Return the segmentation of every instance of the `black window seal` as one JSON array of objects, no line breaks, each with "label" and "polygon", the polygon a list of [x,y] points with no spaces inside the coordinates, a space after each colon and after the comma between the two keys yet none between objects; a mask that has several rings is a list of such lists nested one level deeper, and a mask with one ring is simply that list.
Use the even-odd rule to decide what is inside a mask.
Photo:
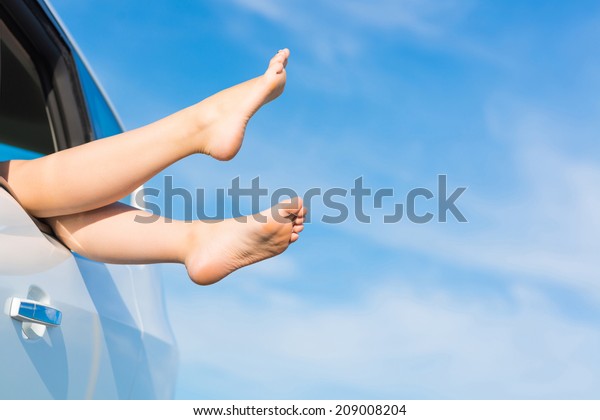
[{"label": "black window seal", "polygon": [[30,54],[39,74],[54,135],[57,149],[61,150],[91,141],[94,137],[75,62],[72,56],[72,50],[42,6],[36,0],[0,0],[0,16],[13,34]]}]

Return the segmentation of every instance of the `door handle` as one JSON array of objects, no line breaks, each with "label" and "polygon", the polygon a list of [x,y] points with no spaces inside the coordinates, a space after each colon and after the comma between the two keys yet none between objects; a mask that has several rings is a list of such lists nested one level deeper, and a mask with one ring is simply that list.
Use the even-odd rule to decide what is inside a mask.
[{"label": "door handle", "polygon": [[55,308],[33,300],[17,298],[13,297],[10,304],[10,315],[13,319],[24,322],[29,322],[53,327],[61,325],[62,317],[62,312]]}]

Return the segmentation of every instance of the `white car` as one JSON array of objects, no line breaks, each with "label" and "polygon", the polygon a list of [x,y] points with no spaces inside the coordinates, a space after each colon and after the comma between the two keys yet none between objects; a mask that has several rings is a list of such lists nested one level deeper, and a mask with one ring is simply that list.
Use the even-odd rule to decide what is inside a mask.
[{"label": "white car", "polygon": [[[172,398],[174,390],[178,363],[177,347],[166,314],[160,278],[155,266],[139,265],[134,266],[102,264],[74,254],[54,238],[51,231],[45,231],[23,210],[6,189],[0,187],[0,334],[0,399],[123,399]],[[0,0],[0,161],[37,157],[122,131],[118,118],[50,6],[40,0]]]}]

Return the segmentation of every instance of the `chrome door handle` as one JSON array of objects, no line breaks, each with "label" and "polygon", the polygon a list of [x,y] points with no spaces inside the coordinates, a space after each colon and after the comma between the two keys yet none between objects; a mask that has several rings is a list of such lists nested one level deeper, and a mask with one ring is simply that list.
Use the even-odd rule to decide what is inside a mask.
[{"label": "chrome door handle", "polygon": [[10,304],[10,315],[13,319],[24,322],[28,322],[45,325],[46,326],[60,326],[62,319],[62,313],[60,310],[33,300],[24,299],[13,297]]}]

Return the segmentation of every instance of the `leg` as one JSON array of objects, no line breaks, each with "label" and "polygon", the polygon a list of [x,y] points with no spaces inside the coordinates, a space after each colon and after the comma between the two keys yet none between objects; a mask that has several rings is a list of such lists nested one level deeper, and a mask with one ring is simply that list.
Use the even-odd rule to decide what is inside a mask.
[{"label": "leg", "polygon": [[264,104],[274,99],[282,93],[286,77],[285,67],[289,53],[287,49],[281,51],[273,57],[265,74],[256,78],[218,93],[197,104],[147,126],[30,161],[11,161],[0,168],[21,204],[28,212],[37,217],[46,217],[78,213],[105,206],[122,198],[160,171],[176,161],[194,153],[204,153],[221,160],[231,159],[238,151],[241,146],[246,126],[252,115]]},{"label": "leg", "polygon": [[217,222],[196,221],[189,223],[161,218],[151,223],[141,223],[134,220],[137,216],[147,218],[149,213],[118,203],[83,213],[54,217],[47,219],[57,236],[72,250],[88,258],[102,262],[132,264],[170,262],[184,263],[192,280],[197,283],[205,285],[214,283],[239,268],[279,254],[297,239],[303,228],[305,210],[300,199],[281,203],[262,213],[262,219],[250,217],[244,222],[236,218]]}]

